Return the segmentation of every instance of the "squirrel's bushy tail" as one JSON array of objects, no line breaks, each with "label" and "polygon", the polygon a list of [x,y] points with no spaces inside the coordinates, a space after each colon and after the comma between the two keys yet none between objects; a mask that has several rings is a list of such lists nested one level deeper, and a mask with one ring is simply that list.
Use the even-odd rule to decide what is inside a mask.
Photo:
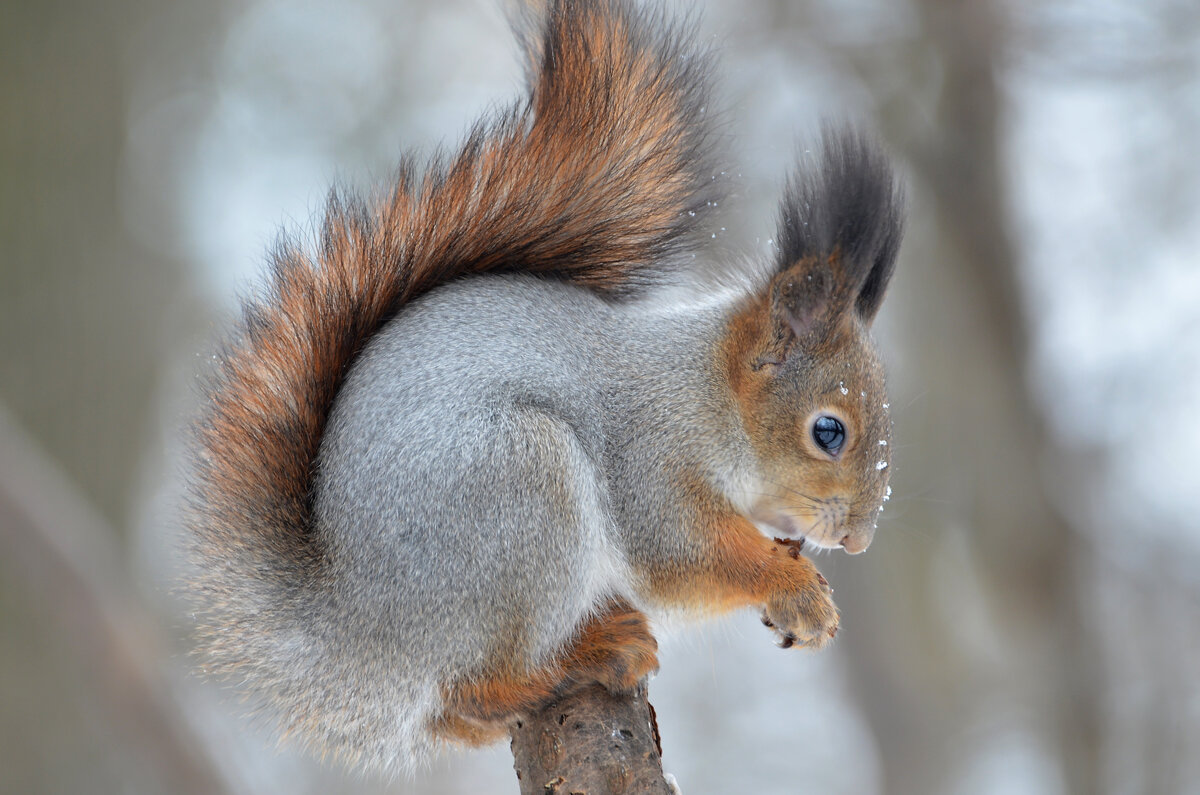
[{"label": "squirrel's bushy tail", "polygon": [[457,277],[484,272],[521,271],[574,281],[604,294],[621,297],[656,279],[702,217],[715,189],[705,117],[708,59],[654,13],[603,0],[559,0],[548,5],[538,35],[530,35],[531,84],[526,100],[473,130],[459,150],[418,173],[406,162],[391,192],[371,201],[331,196],[315,252],[284,244],[272,257],[270,277],[263,293],[245,302],[240,324],[216,356],[197,430],[189,522],[197,560],[197,622],[212,666],[246,672],[257,665],[246,650],[261,648],[264,614],[313,599],[322,557],[310,531],[312,470],[326,420],[349,364],[368,339],[409,300]]}]

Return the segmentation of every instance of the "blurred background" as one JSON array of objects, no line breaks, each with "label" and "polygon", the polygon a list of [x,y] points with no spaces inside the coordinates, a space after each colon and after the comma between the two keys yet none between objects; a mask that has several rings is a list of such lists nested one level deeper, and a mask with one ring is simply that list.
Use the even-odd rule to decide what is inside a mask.
[{"label": "blurred background", "polygon": [[[1190,0],[849,0],[708,0],[700,25],[721,52],[720,83],[736,189],[727,206],[720,256],[768,255],[778,189],[798,147],[826,116],[861,120],[888,142],[909,185],[911,216],[897,277],[875,330],[889,367],[896,434],[894,493],[868,555],[821,557],[844,614],[837,645],[825,654],[779,652],[750,612],[663,639],[662,671],[650,688],[662,725],[665,763],[687,793],[1200,793],[1200,156],[1200,6]],[[43,0],[0,3],[0,791],[7,793],[516,793],[508,748],[448,753],[413,782],[348,774],[276,746],[268,730],[242,719],[238,697],[189,675],[186,616],[175,598],[179,431],[191,412],[197,365],[258,273],[278,229],[308,230],[333,180],[366,188],[386,179],[400,152],[458,140],[478,113],[516,98],[523,78],[501,5],[491,0]]]}]

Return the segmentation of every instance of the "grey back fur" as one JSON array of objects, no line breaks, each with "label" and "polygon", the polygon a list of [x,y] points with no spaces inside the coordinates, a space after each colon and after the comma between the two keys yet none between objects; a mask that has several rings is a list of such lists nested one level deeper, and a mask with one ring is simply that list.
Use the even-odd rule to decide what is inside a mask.
[{"label": "grey back fur", "polygon": [[[689,545],[679,501],[671,499],[673,469],[689,464],[711,467],[712,436],[719,436],[733,470],[749,463],[749,449],[728,444],[739,436],[728,388],[708,370],[725,311],[720,305],[686,313],[671,311],[651,300],[616,306],[581,288],[518,275],[467,279],[438,289],[410,306],[379,333],[355,362],[334,407],[320,450],[315,485],[315,529],[328,553],[328,612],[304,631],[328,634],[324,644],[300,643],[297,648],[322,658],[307,669],[333,700],[338,692],[383,689],[376,697],[355,699],[355,709],[395,709],[393,737],[364,732],[346,741],[381,754],[420,754],[429,746],[424,724],[439,714],[439,683],[468,680],[504,658],[535,667],[564,645],[582,620],[609,597],[617,595],[654,614],[638,587],[639,571],[661,560],[678,560]],[[346,725],[389,725],[381,716],[358,715]],[[674,451],[675,460],[663,461],[662,450]]]}]

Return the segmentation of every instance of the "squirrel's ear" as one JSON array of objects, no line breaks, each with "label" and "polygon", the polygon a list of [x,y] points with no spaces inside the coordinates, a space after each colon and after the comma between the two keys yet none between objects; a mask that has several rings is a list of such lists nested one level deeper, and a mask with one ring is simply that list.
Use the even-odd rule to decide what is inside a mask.
[{"label": "squirrel's ear", "polygon": [[774,276],[767,286],[766,293],[769,309],[769,334],[753,365],[755,370],[765,365],[782,365],[797,343],[806,348],[813,339],[822,335],[839,314],[834,293],[836,282],[830,261],[811,258],[797,263]]},{"label": "squirrel's ear", "polygon": [[778,268],[781,276],[806,261],[824,263],[832,282],[830,299],[840,311],[852,307],[865,323],[870,323],[879,309],[894,267],[902,233],[903,198],[885,156],[861,134],[852,129],[838,130],[825,126],[816,168],[800,168],[787,183],[780,211]]},{"label": "squirrel's ear", "polygon": [[796,339],[802,339],[819,330],[827,323],[834,308],[834,276],[829,262],[811,259],[797,263],[779,274],[771,281],[771,301],[773,314],[777,319],[781,332],[790,332]]}]

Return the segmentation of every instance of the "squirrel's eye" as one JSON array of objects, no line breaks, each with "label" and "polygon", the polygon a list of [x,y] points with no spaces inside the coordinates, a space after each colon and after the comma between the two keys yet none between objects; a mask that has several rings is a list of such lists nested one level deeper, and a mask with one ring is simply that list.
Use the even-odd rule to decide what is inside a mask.
[{"label": "squirrel's eye", "polygon": [[832,455],[838,455],[845,441],[845,429],[842,423],[832,416],[822,415],[815,420],[812,429],[812,437],[819,448]]}]

